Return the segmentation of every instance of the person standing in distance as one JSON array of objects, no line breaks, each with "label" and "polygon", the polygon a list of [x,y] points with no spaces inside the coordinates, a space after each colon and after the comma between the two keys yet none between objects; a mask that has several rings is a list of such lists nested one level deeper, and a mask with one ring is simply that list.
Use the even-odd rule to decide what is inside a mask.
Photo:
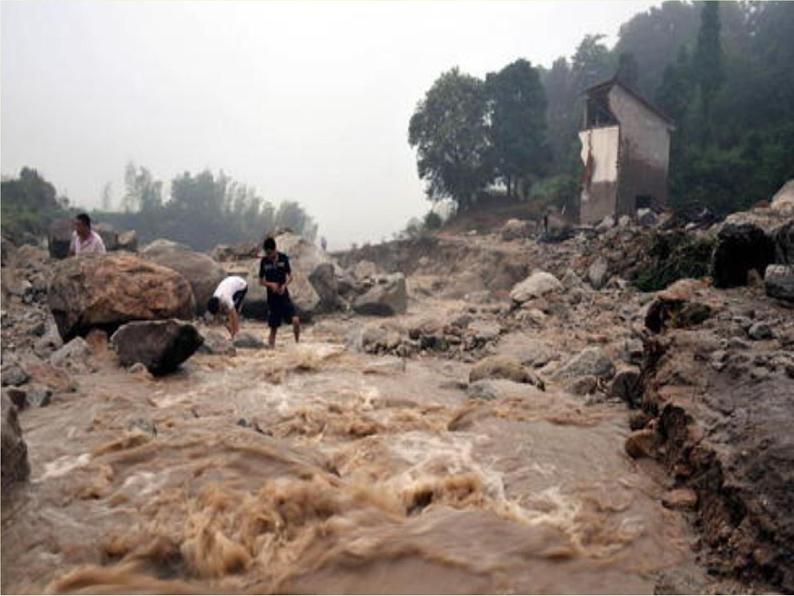
[{"label": "person standing in distance", "polygon": [[292,276],[289,258],[283,253],[277,251],[275,238],[267,237],[263,244],[265,255],[260,263],[259,284],[267,288],[268,316],[268,325],[270,329],[269,346],[274,348],[278,329],[282,323],[291,322],[296,343],[299,342],[300,332],[300,322],[289,294],[288,286],[292,280]]},{"label": "person standing in distance", "polygon": [[88,254],[106,254],[106,248],[101,237],[96,231],[92,230],[92,223],[89,215],[85,213],[78,214],[73,222],[74,228],[69,250],[69,256],[78,256]]}]

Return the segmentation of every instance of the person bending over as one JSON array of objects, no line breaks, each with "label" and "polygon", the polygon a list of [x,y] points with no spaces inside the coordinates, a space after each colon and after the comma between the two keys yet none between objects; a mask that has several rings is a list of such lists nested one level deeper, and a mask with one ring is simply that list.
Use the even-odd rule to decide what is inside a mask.
[{"label": "person bending over", "polygon": [[288,286],[293,279],[289,259],[285,254],[277,251],[275,239],[269,237],[264,242],[263,246],[265,254],[260,263],[259,284],[267,288],[268,316],[268,323],[270,330],[269,345],[272,349],[275,345],[277,331],[282,322],[292,322],[295,343],[299,342],[300,332],[300,321],[290,297]]},{"label": "person bending over", "polygon": [[222,280],[209,300],[207,304],[207,310],[214,316],[220,314],[227,314],[227,327],[233,340],[239,331],[240,325],[239,320],[239,316],[248,287],[246,282],[242,277],[236,276],[229,276]]}]

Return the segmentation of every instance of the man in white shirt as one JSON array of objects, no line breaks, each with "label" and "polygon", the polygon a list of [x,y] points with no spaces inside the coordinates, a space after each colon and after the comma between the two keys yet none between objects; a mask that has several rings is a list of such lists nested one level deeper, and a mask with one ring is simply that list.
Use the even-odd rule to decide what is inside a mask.
[{"label": "man in white shirt", "polygon": [[247,292],[247,283],[242,277],[236,276],[229,276],[221,281],[207,305],[207,310],[214,316],[220,313],[227,315],[227,327],[233,340],[239,330],[239,316],[245,296]]},{"label": "man in white shirt", "polygon": [[74,230],[69,251],[69,256],[78,256],[88,254],[106,254],[106,249],[104,243],[100,235],[91,229],[91,219],[87,214],[81,213],[74,219]]}]

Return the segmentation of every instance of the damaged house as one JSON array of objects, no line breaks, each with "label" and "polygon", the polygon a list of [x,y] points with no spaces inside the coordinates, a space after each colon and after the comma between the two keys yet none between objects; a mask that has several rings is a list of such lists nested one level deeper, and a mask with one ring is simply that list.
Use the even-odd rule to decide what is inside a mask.
[{"label": "damaged house", "polygon": [[639,95],[613,78],[586,90],[583,130],[579,133],[582,146],[581,156],[585,166],[579,201],[579,221],[585,224],[597,224],[606,216],[617,218],[622,215],[635,216],[637,209],[663,207],[667,201],[667,181],[671,132],[675,129],[671,119]]}]

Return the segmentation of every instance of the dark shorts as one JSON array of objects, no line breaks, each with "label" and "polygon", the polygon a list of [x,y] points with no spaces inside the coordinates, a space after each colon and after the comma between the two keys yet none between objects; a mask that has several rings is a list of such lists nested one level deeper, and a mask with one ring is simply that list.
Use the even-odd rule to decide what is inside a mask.
[{"label": "dark shorts", "polygon": [[277,328],[283,323],[291,323],[296,314],[294,306],[289,296],[279,296],[279,297],[268,301],[268,326],[271,328]]},{"label": "dark shorts", "polygon": [[232,297],[235,309],[239,314],[242,308],[243,302],[247,293],[247,287],[234,293]]}]

